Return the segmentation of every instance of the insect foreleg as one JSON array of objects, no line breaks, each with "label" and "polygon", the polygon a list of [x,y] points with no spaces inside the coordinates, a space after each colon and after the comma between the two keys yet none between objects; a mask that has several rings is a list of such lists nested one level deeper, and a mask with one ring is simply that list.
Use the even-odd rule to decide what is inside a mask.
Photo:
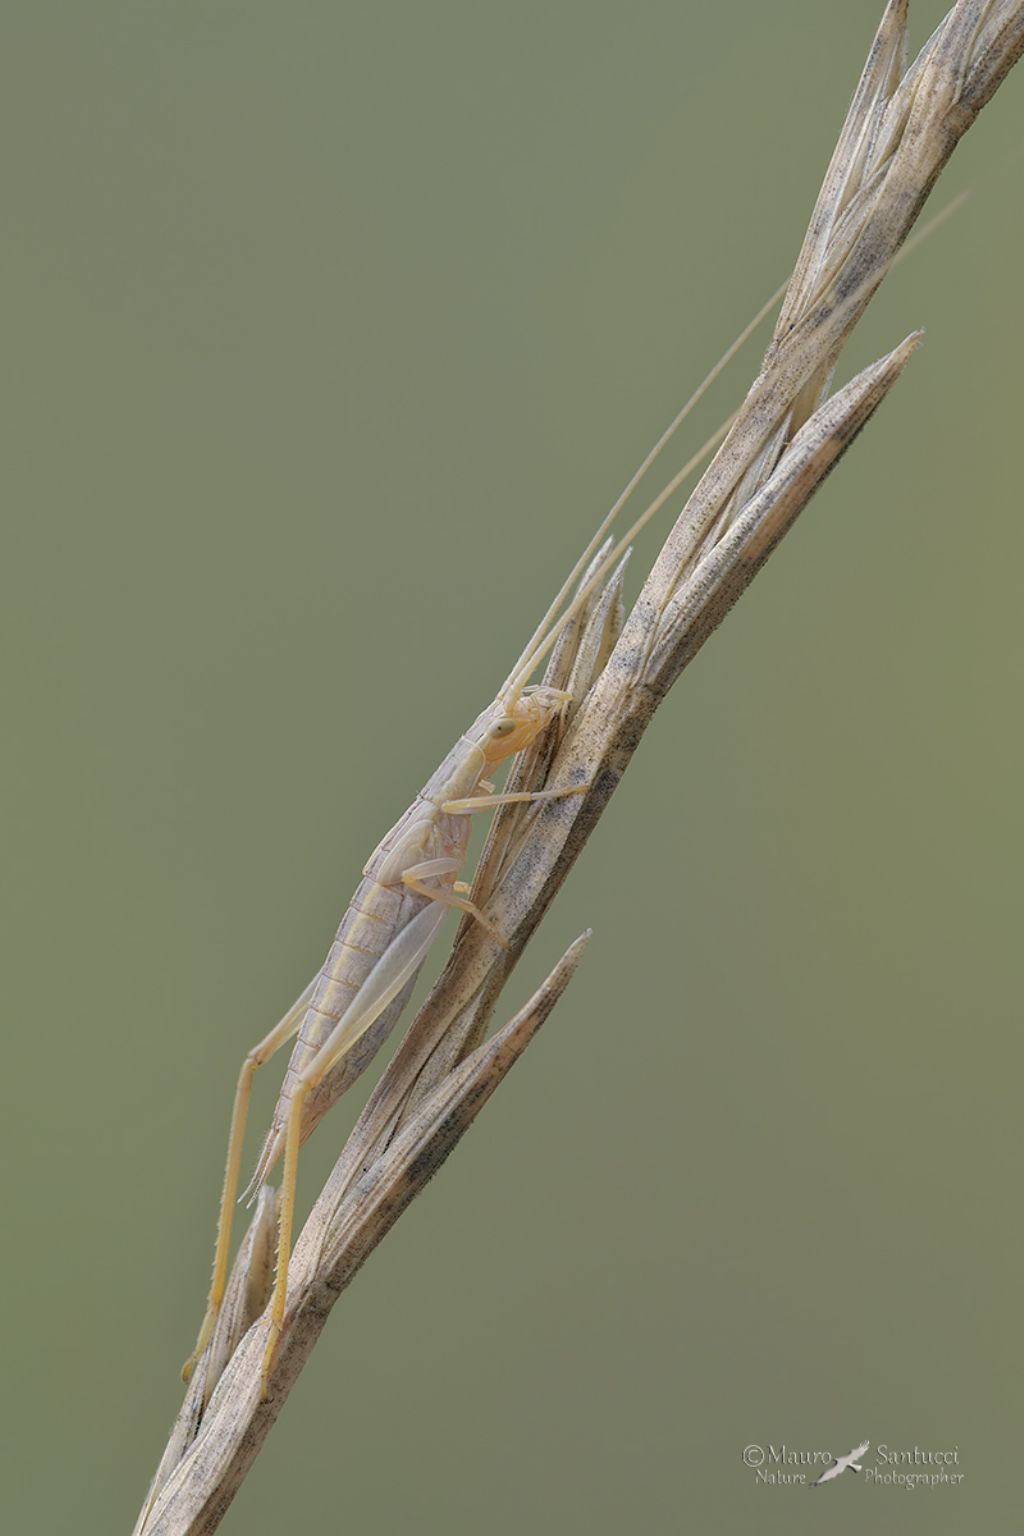
[{"label": "insect foreleg", "polygon": [[194,1351],[183,1367],[182,1375],[186,1382],[211,1336],[223,1298],[227,1277],[234,1206],[236,1201],[246,1125],[254,1073],[298,1032],[318,978],[314,977],[279,1022],[258,1045],[248,1052],[240,1071],[235,1093],[218,1221],[213,1272],[206,1311]]},{"label": "insect foreleg", "polygon": [[487,810],[514,803],[540,802],[587,792],[591,786],[588,781],[580,784],[567,787],[540,791],[490,794],[445,802],[441,808],[445,813],[455,815]]}]

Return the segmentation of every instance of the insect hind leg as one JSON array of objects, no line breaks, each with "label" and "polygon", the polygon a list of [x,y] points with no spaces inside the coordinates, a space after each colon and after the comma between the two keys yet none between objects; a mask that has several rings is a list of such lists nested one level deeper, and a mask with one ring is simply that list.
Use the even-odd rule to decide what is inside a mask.
[{"label": "insect hind leg", "polygon": [[444,918],[444,911],[428,907],[417,914],[392,940],[316,1055],[302,1071],[293,1090],[286,1126],[284,1169],[280,1194],[277,1266],[261,1375],[261,1395],[264,1400],[269,1396],[269,1381],[285,1317],[303,1111],[309,1096],[321,1084],[330,1070],[360,1039],[418,971]]},{"label": "insect hind leg", "polygon": [[182,1378],[187,1381],[209,1341],[216,1323],[226,1286],[232,1227],[253,1078],[257,1068],[265,1064],[299,1030],[318,978],[314,977],[278,1023],[246,1056],[239,1073],[234,1100],[218,1220],[213,1270],[206,1310],[194,1350],[182,1368]]}]

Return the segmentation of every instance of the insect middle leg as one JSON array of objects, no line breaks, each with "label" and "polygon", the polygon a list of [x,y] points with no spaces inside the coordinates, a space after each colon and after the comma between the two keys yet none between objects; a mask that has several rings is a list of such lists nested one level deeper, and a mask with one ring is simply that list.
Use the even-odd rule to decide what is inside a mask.
[{"label": "insect middle leg", "polygon": [[[411,890],[447,907],[452,907],[467,913],[476,919],[502,948],[508,948],[508,943],[498,929],[494,926],[477,905],[466,897],[433,883],[439,876],[456,872],[461,867],[461,861],[451,857],[439,857],[416,864],[405,870],[402,876],[403,883]],[[458,882],[454,890],[468,890],[464,882]]]},{"label": "insect middle leg", "polygon": [[317,979],[316,975],[278,1023],[258,1045],[248,1052],[240,1070],[234,1100],[218,1220],[213,1271],[206,1311],[194,1350],[182,1368],[183,1379],[187,1381],[209,1340],[216,1322],[226,1286],[234,1208],[237,1197],[245,1132],[251,1095],[252,1080],[256,1070],[265,1063],[298,1032],[312,996]]}]

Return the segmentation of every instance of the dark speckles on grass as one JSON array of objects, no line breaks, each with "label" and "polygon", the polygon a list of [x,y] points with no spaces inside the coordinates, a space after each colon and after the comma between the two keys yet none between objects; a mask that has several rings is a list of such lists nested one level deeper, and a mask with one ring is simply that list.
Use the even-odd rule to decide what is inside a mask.
[{"label": "dark speckles on grass", "polygon": [[[317,1338],[327,1311],[366,1257],[440,1165],[565,990],[586,941],[577,940],[525,1008],[491,1038],[485,1038],[499,996],[515,964],[601,814],[659,703],[763,563],[897,378],[918,341],[912,336],[829,398],[832,371],[852,329],[888,270],[931,187],[954,147],[1024,49],[1024,0],[958,0],[910,69],[904,69],[907,0],[890,0],[821,190],[765,359],[721,447],[681,513],[623,627],[616,593],[606,604],[600,641],[573,687],[572,717],[556,749],[526,755],[512,775],[514,789],[587,782],[590,790],[539,812],[514,808],[496,818],[473,893],[511,945],[504,951],[476,924],[464,924],[443,974],[381,1078],[309,1218],[295,1251],[285,1327],[269,1405],[259,1403],[262,1322],[241,1339],[187,1454],[140,1518],[135,1536],[197,1536],[215,1529]],[[586,628],[582,621],[557,645],[548,671],[568,680]]]}]

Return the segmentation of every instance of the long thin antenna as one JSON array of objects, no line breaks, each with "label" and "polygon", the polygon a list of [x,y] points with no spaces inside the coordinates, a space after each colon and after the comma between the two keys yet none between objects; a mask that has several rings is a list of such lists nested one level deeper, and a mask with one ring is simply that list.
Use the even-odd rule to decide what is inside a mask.
[{"label": "long thin antenna", "polygon": [[[677,473],[608,553],[576,595],[572,603],[531,652],[526,653],[506,684],[506,688],[515,690],[521,687],[540,661],[546,656],[565,627],[570,623],[582,604],[641,530],[656,514],[687,477],[723,440],[735,417],[734,413],[726,419]],[[608,525],[606,519],[601,531]]]},{"label": "long thin antenna", "polygon": [[[788,277],[748,323],[695,390],[643,460],[589,542],[547,611],[502,689],[502,694],[518,691],[596,586],[601,581],[617,558],[687,476],[724,437],[732,421],[731,416],[674,477],[603,560],[575,597],[572,603],[551,630],[547,629],[622,507],[683,422],[725,367],[783,294],[789,282]],[[894,267],[915,248],[925,241],[953,214],[958,211],[970,194],[964,191],[917,231],[892,257],[889,266]]]},{"label": "long thin antenna", "polygon": [[[548,629],[596,549],[626,502],[682,424],[723,370],[781,297],[787,284],[782,283],[743,329],[697,387],[639,465],[586,546],[535,631],[505,684],[502,693],[514,686],[515,680],[522,673],[525,662],[545,636]],[[537,654],[525,676],[529,675],[544,651]],[[581,594],[574,602],[573,612],[583,598]],[[587,592],[593,588],[588,584]]]},{"label": "long thin antenna", "polygon": [[946,220],[959,210],[971,196],[971,189],[964,189],[959,193],[943,208],[906,240],[892,259],[891,267],[894,267],[934,233]]}]

